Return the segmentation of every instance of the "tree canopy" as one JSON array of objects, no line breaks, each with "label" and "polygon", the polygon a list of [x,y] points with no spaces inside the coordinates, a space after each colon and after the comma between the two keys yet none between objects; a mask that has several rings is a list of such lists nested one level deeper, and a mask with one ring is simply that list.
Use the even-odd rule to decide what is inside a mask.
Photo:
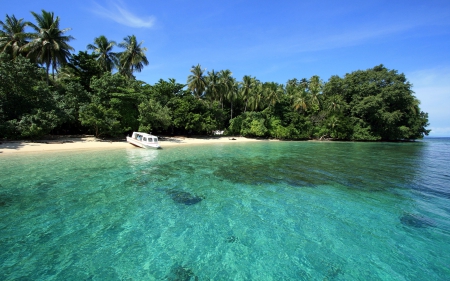
[{"label": "tree canopy", "polygon": [[[0,22],[0,138],[36,138],[46,134],[93,134],[97,136],[123,136],[137,130],[146,131],[158,134],[210,134],[215,130],[225,130],[226,134],[243,136],[299,140],[306,139],[324,139],[370,141],[393,141],[419,139],[428,134],[428,115],[420,110],[420,102],[414,95],[412,85],[403,74],[380,65],[366,70],[358,70],[340,77],[335,75],[325,81],[316,75],[306,78],[291,78],[284,84],[269,81],[263,82],[250,75],[243,76],[241,81],[237,80],[229,69],[207,71],[198,64],[187,71],[187,83],[179,83],[174,79],[160,80],[153,85],[135,79],[133,74],[149,64],[144,48],[134,35],[126,36],[120,44],[101,35],[95,38],[85,51],[79,51],[76,55],[69,43],[73,38],[66,34],[70,29],[59,29],[59,17],[43,9],[41,14],[32,13],[36,24],[7,15],[5,20]],[[124,51],[113,52],[116,46]],[[34,32],[27,32],[25,28],[32,28]],[[49,77],[50,67],[53,75]]]}]

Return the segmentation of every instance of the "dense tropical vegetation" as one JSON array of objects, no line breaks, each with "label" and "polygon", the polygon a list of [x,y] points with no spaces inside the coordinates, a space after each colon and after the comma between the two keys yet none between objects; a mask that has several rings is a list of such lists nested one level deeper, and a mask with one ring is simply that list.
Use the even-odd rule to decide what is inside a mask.
[{"label": "dense tropical vegetation", "polygon": [[420,110],[419,103],[412,90],[412,86],[403,74],[380,65],[370,69],[354,71],[342,77],[333,76],[325,82],[315,75],[310,78],[290,79],[284,84],[261,81],[247,74],[238,82],[229,69],[207,72],[198,64],[190,69],[186,84],[178,83],[174,79],[160,80],[153,85],[135,79],[134,73],[142,70],[149,62],[145,54],[146,49],[133,35],[124,37],[120,44],[101,35],[87,45],[87,50],[76,53],[69,44],[73,37],[65,34],[71,29],[59,29],[59,19],[53,13],[42,10],[40,14],[32,12],[36,24],[7,15],[5,20],[0,22],[0,138],[37,138],[47,134],[80,134],[91,133],[97,136],[123,136],[135,130],[148,131],[158,134],[211,134],[213,130],[223,130],[230,135],[287,139],[329,139],[371,141],[390,141],[416,139],[428,134],[428,115]]}]

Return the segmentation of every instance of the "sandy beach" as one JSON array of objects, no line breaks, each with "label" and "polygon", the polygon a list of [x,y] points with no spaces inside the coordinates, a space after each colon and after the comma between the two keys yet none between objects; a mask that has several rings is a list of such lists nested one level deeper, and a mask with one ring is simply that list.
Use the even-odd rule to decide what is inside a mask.
[{"label": "sandy beach", "polygon": [[[14,153],[37,152],[59,151],[68,150],[94,150],[105,149],[136,148],[125,141],[117,141],[103,140],[92,137],[77,137],[75,138],[61,138],[49,140],[29,141],[2,141],[0,145],[0,155]],[[208,137],[166,137],[160,138],[160,144],[163,149],[165,148],[182,145],[200,145],[218,143],[236,143],[249,142],[268,141],[270,140],[265,140],[241,137]]]}]

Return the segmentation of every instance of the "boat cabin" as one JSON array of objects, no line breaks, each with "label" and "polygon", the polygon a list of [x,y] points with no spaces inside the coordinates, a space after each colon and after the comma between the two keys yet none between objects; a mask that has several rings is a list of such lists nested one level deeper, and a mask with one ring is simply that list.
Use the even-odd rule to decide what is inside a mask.
[{"label": "boat cabin", "polygon": [[158,143],[158,137],[153,135],[148,134],[139,132],[133,132],[132,138],[140,141],[146,143]]}]

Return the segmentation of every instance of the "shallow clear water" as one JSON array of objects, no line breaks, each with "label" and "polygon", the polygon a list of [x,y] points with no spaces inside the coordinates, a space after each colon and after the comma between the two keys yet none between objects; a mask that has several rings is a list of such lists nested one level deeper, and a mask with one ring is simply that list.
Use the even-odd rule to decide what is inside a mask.
[{"label": "shallow clear water", "polygon": [[450,280],[450,139],[427,139],[416,143],[369,143],[273,142],[172,147],[157,151],[132,148],[122,150],[62,152],[31,154],[0,155],[0,280],[408,280]]}]

